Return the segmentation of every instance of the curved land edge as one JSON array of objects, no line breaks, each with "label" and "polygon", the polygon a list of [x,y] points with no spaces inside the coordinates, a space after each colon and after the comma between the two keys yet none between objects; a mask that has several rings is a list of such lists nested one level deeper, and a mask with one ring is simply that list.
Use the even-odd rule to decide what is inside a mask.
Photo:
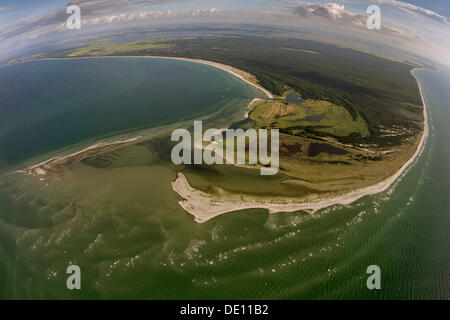
[{"label": "curved land edge", "polygon": [[410,71],[418,84],[423,106],[424,125],[419,143],[412,157],[402,165],[398,171],[386,179],[371,186],[358,189],[345,193],[331,193],[326,196],[322,195],[311,195],[300,198],[284,197],[274,197],[270,199],[253,195],[231,193],[218,188],[214,194],[205,193],[190,186],[186,178],[181,172],[177,173],[176,179],[172,183],[172,188],[180,197],[179,204],[186,211],[195,217],[195,222],[202,223],[222,214],[240,210],[260,208],[267,209],[269,213],[286,212],[291,212],[303,210],[312,213],[318,210],[334,205],[348,205],[367,195],[373,195],[387,190],[417,158],[421,153],[428,135],[428,122],[426,102],[423,93],[422,85],[414,75],[414,71],[422,68],[416,68]]},{"label": "curved land edge", "polygon": [[250,73],[231,66],[225,64],[207,60],[201,59],[178,57],[150,55],[144,55],[136,56],[128,55],[124,56],[116,55],[110,55],[108,56],[96,56],[76,57],[72,57],[68,56],[63,58],[39,58],[28,60],[57,60],[78,59],[113,58],[139,58],[162,59],[185,61],[192,62],[201,64],[211,66],[224,71],[233,75],[239,79],[263,92],[268,98],[274,98],[274,95],[267,89],[260,85],[256,77]]},{"label": "curved land edge", "polygon": [[211,66],[220,69],[229,73],[233,75],[243,81],[262,91],[269,99],[274,97],[272,93],[260,85],[257,80],[255,76],[249,73],[231,66],[224,64],[216,62],[201,59],[187,58],[177,57],[155,56],[136,56],[134,57],[156,58],[177,60],[193,62]]},{"label": "curved land edge", "polygon": [[37,175],[45,175],[49,172],[59,172],[63,170],[72,164],[99,153],[102,152],[108,151],[114,148],[119,147],[131,143],[137,142],[142,136],[138,136],[129,139],[116,141],[108,143],[104,142],[100,142],[79,151],[66,156],[57,156],[32,166],[14,172],[19,173]]},{"label": "curved land edge", "polygon": [[[69,166],[75,163],[94,155],[128,144],[138,142],[138,140],[144,140],[146,137],[138,136],[129,139],[110,142],[100,142],[81,150],[66,156],[57,156],[39,163],[23,169],[15,171],[15,173],[38,175],[45,175],[50,172],[57,173],[62,171]],[[231,74],[246,83],[260,90],[269,98],[273,98],[273,94],[259,84],[255,76],[249,73],[231,66],[207,60],[199,59],[177,57],[155,56],[103,56],[98,57],[77,57],[55,58],[38,58],[32,60],[56,60],[79,59],[106,58],[146,58],[165,59],[185,61],[203,64],[206,65],[217,68]],[[248,107],[250,107],[254,102],[259,100],[259,98],[255,98],[249,103]],[[247,111],[243,117],[248,117],[248,113]]]},{"label": "curved land edge", "polygon": [[[309,195],[301,198],[285,197],[275,197],[271,199],[248,194],[235,194],[216,188],[218,192],[213,195],[196,189],[190,186],[186,178],[181,172],[177,173],[176,179],[172,183],[172,190],[180,196],[179,204],[186,211],[194,216],[196,222],[202,223],[222,214],[235,211],[256,208],[267,209],[270,213],[283,212],[291,212],[303,210],[312,213],[320,209],[338,204],[347,205],[365,196],[382,192],[389,188],[416,158],[420,153],[428,135],[428,125],[426,105],[420,82],[416,79],[418,84],[423,106],[424,127],[420,141],[413,156],[407,161],[403,165],[397,172],[386,179],[371,186],[361,188],[345,193],[331,192],[327,195]],[[64,157],[56,157],[16,172],[37,175],[44,175],[48,172],[59,172],[74,163],[99,153],[107,151],[117,147],[136,142],[139,137],[107,143],[99,143]],[[143,58],[157,58],[188,61],[208,65],[222,70],[259,89],[269,98],[273,98],[273,94],[259,84],[254,76],[249,73],[228,65],[201,59],[159,56],[106,56],[112,58],[138,57]],[[45,58],[36,60],[78,59],[103,58],[101,57],[68,57],[64,58]],[[415,68],[410,72],[414,76],[414,71],[423,68]],[[250,102],[249,107],[256,101],[255,99]]]}]

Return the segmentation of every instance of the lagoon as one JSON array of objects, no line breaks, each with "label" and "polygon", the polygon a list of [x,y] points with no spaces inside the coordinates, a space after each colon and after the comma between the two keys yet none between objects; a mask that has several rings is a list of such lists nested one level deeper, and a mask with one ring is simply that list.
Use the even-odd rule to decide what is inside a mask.
[{"label": "lagoon", "polygon": [[2,99],[0,106],[0,164],[14,165],[38,155],[94,138],[117,135],[121,133],[195,118],[217,110],[234,99],[246,99],[254,96],[254,90],[227,73],[211,67],[194,63],[164,59],[128,58],[99,58],[31,61],[0,68],[0,95]]},{"label": "lagoon", "polygon": [[[422,86],[429,113],[430,133],[422,153],[410,168],[385,192],[365,197],[348,206],[337,205],[320,210],[313,216],[304,212],[269,214],[266,210],[254,209],[225,214],[200,225],[178,206],[178,199],[169,186],[176,172],[160,149],[165,147],[164,138],[126,147],[73,166],[68,174],[58,178],[41,181],[27,176],[5,176],[0,181],[0,298],[52,298],[219,299],[241,298],[292,299],[404,299],[408,298],[449,299],[450,235],[450,173],[447,166],[450,161],[449,129],[450,70],[442,68],[439,72],[418,69],[415,74]],[[9,166],[41,152],[78,141],[79,137],[64,136],[58,143],[49,143],[33,137],[43,149],[2,151],[1,156]],[[32,118],[22,123],[29,113],[23,112],[2,120],[10,128],[21,125],[38,136],[52,134],[32,130],[34,122],[52,124],[46,117],[54,113],[43,104],[41,113],[31,111]],[[247,104],[254,95],[251,88],[229,75],[207,69],[226,82],[243,105],[237,109],[227,108],[242,117]],[[65,288],[66,276],[65,271],[69,263],[75,263],[81,267],[83,291],[69,291]],[[366,286],[368,265],[378,265],[381,270],[381,290],[368,290]],[[130,61],[136,68],[122,69],[139,73],[141,60],[93,59],[91,68],[78,68],[86,72],[104,68],[104,61]],[[221,97],[221,80],[217,79],[218,90],[210,96],[214,106]],[[117,125],[115,129],[94,132],[100,136],[124,130],[126,126]],[[169,121],[176,121],[182,102],[166,116]],[[206,103],[198,112],[216,112]],[[9,131],[3,129],[1,137],[15,140]],[[234,168],[237,177],[245,177],[242,168]],[[139,119],[125,119],[126,123],[139,125]],[[59,61],[54,63],[86,63],[82,61]],[[214,172],[218,180],[226,172]],[[80,88],[77,96],[80,100],[84,93]],[[95,90],[91,87],[84,87],[92,94]],[[167,102],[166,96],[157,98]],[[196,106],[196,95],[191,103]],[[74,127],[67,132],[77,132]],[[76,114],[75,106],[70,115]]]}]

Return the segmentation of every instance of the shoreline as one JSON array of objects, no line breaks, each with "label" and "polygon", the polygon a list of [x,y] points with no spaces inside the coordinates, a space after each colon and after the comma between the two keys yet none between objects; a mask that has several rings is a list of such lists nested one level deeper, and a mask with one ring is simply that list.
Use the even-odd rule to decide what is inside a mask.
[{"label": "shoreline", "polygon": [[29,167],[22,169],[14,171],[14,173],[34,175],[44,176],[50,171],[54,170],[59,167],[62,169],[71,164],[82,160],[88,157],[101,152],[111,150],[109,149],[127,144],[138,141],[143,136],[139,136],[124,140],[120,140],[112,142],[99,142],[95,144],[74,153],[64,156],[56,156]]},{"label": "shoreline", "polygon": [[[373,195],[387,190],[420,155],[428,135],[428,122],[426,102],[423,93],[422,86],[414,75],[413,71],[424,68],[414,68],[410,72],[417,82],[423,106],[424,126],[421,138],[414,154],[402,166],[397,172],[384,180],[373,185],[348,192],[344,194],[321,197],[317,195],[306,196],[302,198],[303,202],[294,202],[295,198],[282,196],[271,199],[263,199],[254,195],[240,194],[232,194],[218,188],[220,193],[219,199],[215,198],[211,195],[195,189],[190,186],[186,178],[181,172],[177,173],[175,180],[171,182],[172,190],[180,197],[179,204],[184,210],[194,216],[194,220],[199,223],[205,222],[215,217],[229,212],[257,208],[267,209],[270,213],[298,211],[302,210],[312,213],[318,210],[335,205],[348,205],[367,195]],[[40,175],[44,175],[51,170],[77,161],[114,147],[134,142],[141,136],[109,143],[97,143],[84,149],[69,155],[60,157],[58,156],[21,170],[14,172]],[[179,60],[203,64],[220,69],[233,75],[248,84],[260,90],[269,98],[274,98],[269,91],[245,78],[244,76],[253,77],[249,73],[230,66],[206,60],[189,58],[158,56],[100,56],[98,57],[80,57],[46,58],[34,59],[40,60],[88,59],[93,58],[149,58]],[[253,103],[262,98],[255,98],[249,104],[244,117],[248,118],[248,109]],[[220,199],[226,197],[230,198],[224,200]]]},{"label": "shoreline", "polygon": [[[255,76],[247,72],[231,66],[224,64],[216,62],[201,59],[187,58],[178,57],[156,56],[129,56],[132,57],[142,57],[151,58],[168,59],[184,61],[198,63],[214,67],[220,69],[229,73],[233,75],[243,81],[249,84],[263,92],[267,97],[271,99],[273,98],[273,94],[269,91],[260,85],[252,82],[244,77],[243,74],[251,77],[255,77]],[[115,57],[124,57],[122,56],[112,56]],[[237,72],[243,73],[242,75]]]},{"label": "shoreline", "polygon": [[[15,173],[43,175],[47,174],[47,171],[61,164],[74,158],[79,157],[78,161],[92,155],[113,147],[130,143],[142,138],[142,135],[125,140],[120,140],[107,143],[103,142],[96,143],[81,150],[65,156],[56,156],[31,166],[14,171]],[[162,59],[179,60],[202,64],[217,68],[231,74],[246,83],[260,90],[269,98],[273,98],[273,95],[266,89],[259,85],[254,83],[249,80],[244,78],[244,74],[250,77],[255,77],[249,73],[231,66],[207,60],[199,59],[177,57],[155,56],[101,56],[97,57],[93,56],[88,57],[73,57],[51,58],[43,58],[31,59],[23,62],[38,60],[55,60],[78,59],[107,58],[149,58]],[[254,98],[247,107],[247,109],[256,101],[262,98]],[[244,114],[244,118],[248,118],[248,111]]]},{"label": "shoreline", "polygon": [[254,98],[248,105],[246,111],[244,115],[244,118],[247,119],[249,118],[249,110],[250,108],[255,102],[263,100],[264,99],[258,98]]},{"label": "shoreline", "polygon": [[[346,206],[358,200],[367,195],[377,194],[386,191],[405,171],[418,157],[422,151],[429,133],[429,128],[426,101],[423,92],[422,86],[412,71],[422,68],[414,68],[410,72],[417,82],[423,106],[424,125],[421,138],[415,152],[409,160],[405,162],[397,172],[384,180],[373,185],[332,197],[307,196],[303,198],[304,202],[293,202],[294,198],[284,197],[277,197],[271,200],[261,198],[256,196],[243,194],[232,194],[218,188],[219,196],[213,196],[202,191],[192,188],[185,177],[181,172],[177,173],[176,179],[171,183],[173,191],[180,197],[179,203],[182,208],[189,213],[194,216],[194,220],[199,223],[205,222],[217,216],[227,213],[241,210],[258,208],[267,209],[269,213],[286,212],[291,212],[303,210],[312,213],[318,210],[335,205],[341,205]],[[222,200],[226,195],[228,199]]]},{"label": "shoreline", "polygon": [[63,57],[59,57],[51,58],[52,57],[43,58],[31,59],[27,61],[40,60],[55,60],[78,59],[108,58],[147,58],[164,59],[184,61],[190,62],[197,63],[210,66],[221,70],[229,73],[233,75],[248,84],[258,89],[264,93],[269,99],[273,99],[274,97],[272,93],[257,83],[252,82],[244,77],[244,76],[256,78],[256,77],[248,72],[239,69],[235,67],[217,62],[201,59],[179,57],[161,56],[151,56],[147,55],[139,56],[123,56],[114,55],[110,56],[97,56]]}]

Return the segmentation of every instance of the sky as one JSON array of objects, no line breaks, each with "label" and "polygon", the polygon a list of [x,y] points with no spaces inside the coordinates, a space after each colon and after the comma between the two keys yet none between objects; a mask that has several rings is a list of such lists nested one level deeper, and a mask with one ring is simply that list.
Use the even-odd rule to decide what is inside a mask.
[{"label": "sky", "polygon": [[53,11],[59,9],[64,8],[67,4],[68,0],[0,0],[0,28],[13,24],[17,23],[19,21]]},{"label": "sky", "polygon": [[[22,49],[53,41],[60,41],[78,36],[87,36],[95,32],[131,28],[135,26],[154,25],[165,23],[195,23],[199,22],[220,23],[240,23],[244,22],[278,24],[299,27],[315,28],[323,34],[327,32],[334,35],[341,33],[343,38],[354,40],[359,37],[361,41],[381,43],[380,45],[403,48],[419,53],[442,63],[450,64],[450,0],[310,0],[306,1],[298,0],[69,0],[0,0],[0,58],[17,55]],[[369,33],[366,26],[367,15],[366,11],[368,6],[375,4],[381,8],[382,27],[380,31]],[[65,25],[68,15],[65,11],[69,4],[79,5],[82,13],[82,30],[67,30]]]},{"label": "sky", "polygon": [[450,1],[448,0],[407,0],[409,1],[405,1],[405,2],[434,11],[448,18],[450,18]]}]

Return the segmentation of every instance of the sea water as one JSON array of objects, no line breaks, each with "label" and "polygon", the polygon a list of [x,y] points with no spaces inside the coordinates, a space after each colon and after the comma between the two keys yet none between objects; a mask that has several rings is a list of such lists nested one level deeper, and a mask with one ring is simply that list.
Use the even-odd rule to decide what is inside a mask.
[{"label": "sea water", "polygon": [[[159,159],[145,163],[135,160],[150,156],[153,145],[131,146],[103,157],[115,164],[103,169],[80,163],[74,166],[70,173],[56,180],[42,181],[31,178],[15,178],[11,184],[0,184],[0,188],[8,199],[2,202],[2,218],[0,222],[0,295],[4,298],[115,298],[228,299],[232,298],[309,299],[382,299],[399,298],[450,299],[450,169],[449,120],[450,116],[450,71],[441,67],[439,72],[424,70],[414,71],[422,86],[428,109],[430,133],[421,155],[387,191],[363,198],[348,206],[337,205],[321,210],[312,216],[304,212],[271,214],[261,209],[240,211],[222,215],[203,224],[196,224],[192,217],[180,208],[170,186],[175,170]],[[70,291],[66,287],[66,267],[76,263],[81,269],[82,289]],[[381,271],[381,290],[369,290],[366,285],[369,265],[378,265]],[[24,157],[19,151],[10,151],[4,158],[10,161]],[[177,99],[176,95],[165,91],[170,99]],[[216,95],[210,99],[221,95],[219,80]],[[98,59],[84,63],[105,63]],[[211,78],[224,76],[216,72]],[[236,86],[247,87],[241,81]],[[111,88],[103,93],[117,91]],[[49,128],[50,122],[40,128]],[[25,141],[17,138],[22,146]],[[144,81],[151,88],[151,82]]]}]

